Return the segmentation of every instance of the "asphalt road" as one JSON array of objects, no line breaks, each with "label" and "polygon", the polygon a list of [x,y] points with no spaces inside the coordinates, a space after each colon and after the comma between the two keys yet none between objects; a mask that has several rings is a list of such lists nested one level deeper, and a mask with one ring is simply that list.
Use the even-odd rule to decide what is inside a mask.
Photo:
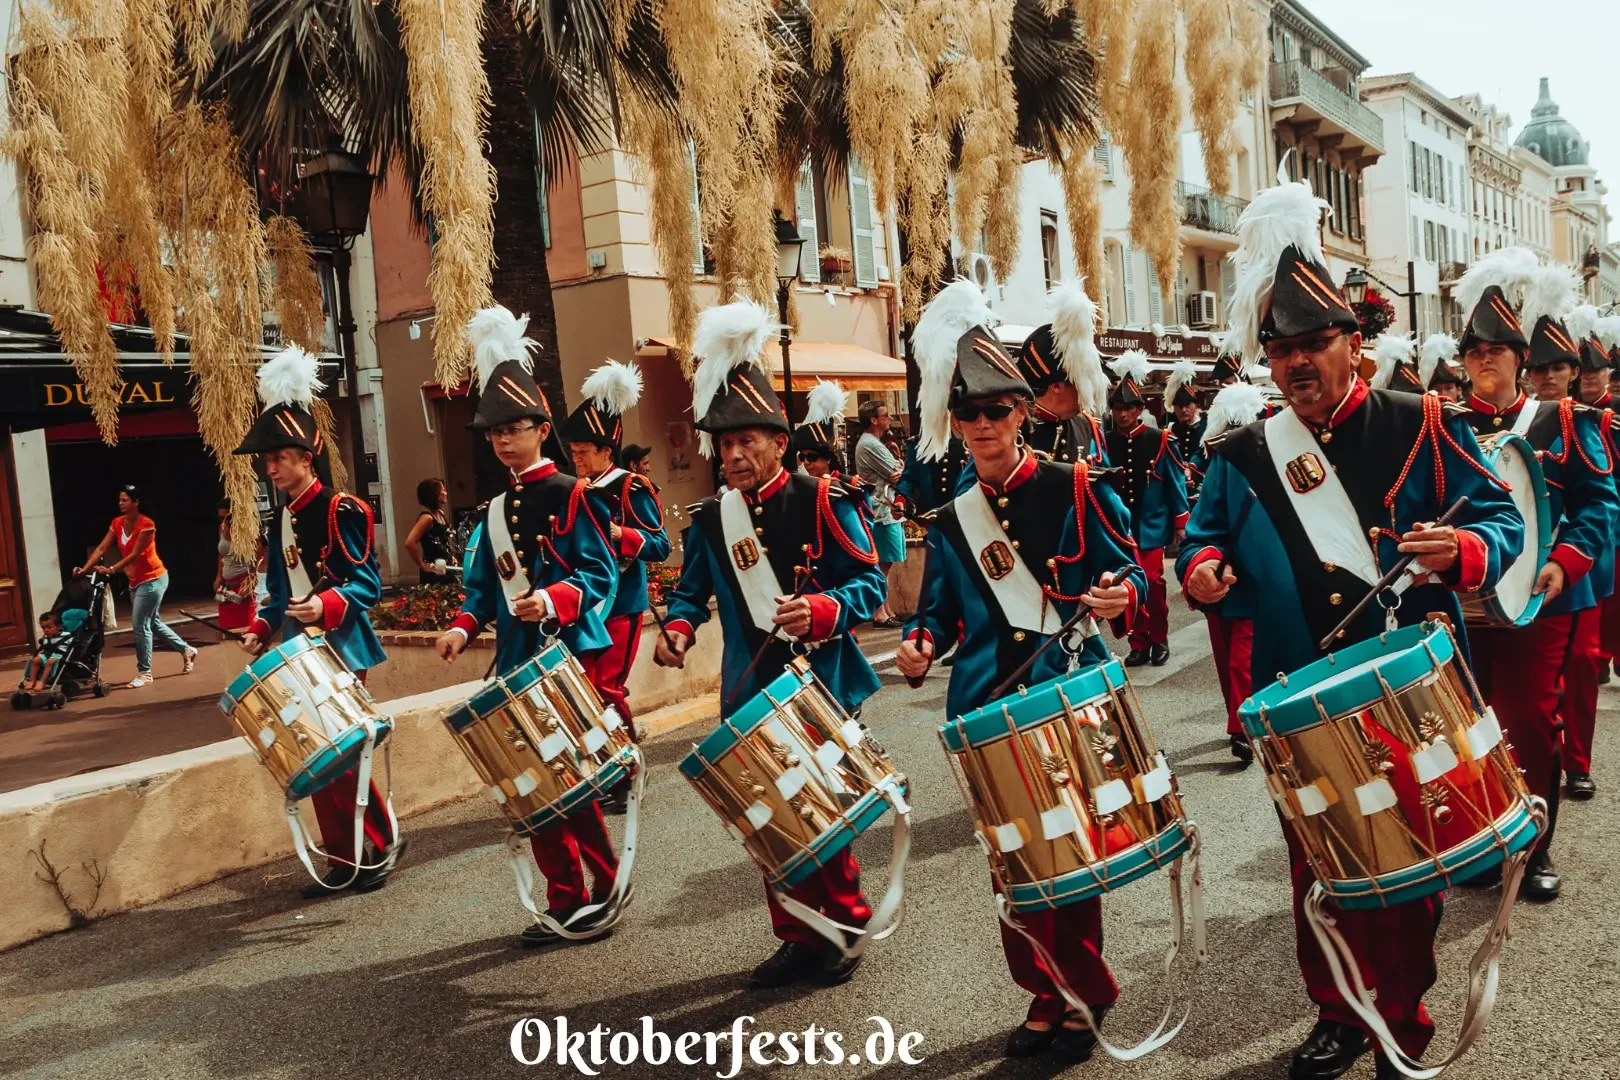
[{"label": "asphalt road", "polygon": [[[915,815],[905,923],[845,987],[749,992],[745,973],[773,949],[758,874],[673,767],[696,733],[690,730],[654,742],[634,906],[609,940],[533,953],[514,947],[523,919],[499,845],[505,831],[486,802],[470,802],[408,820],[409,862],[382,892],[307,905],[292,892],[302,882],[291,862],[247,874],[0,955],[0,1074],[35,1078],[422,1078],[577,1075],[556,1062],[524,1068],[510,1056],[509,1032],[521,1017],[639,1031],[645,1014],[666,1034],[730,1029],[738,1016],[753,1016],[751,1031],[802,1031],[810,1024],[843,1033],[843,1051],[861,1054],[878,1015],[899,1033],[920,1033],[919,1064],[799,1066],[789,1072],[859,1076],[1051,1076],[1052,1065],[1003,1061],[1005,1033],[1021,1020],[1027,999],[1009,979],[1000,953],[985,864],[936,740],[946,683],[937,677],[915,692],[891,676],[866,710],[866,719],[913,780]],[[1171,666],[1147,674],[1141,696],[1205,837],[1211,962],[1195,983],[1193,1019],[1169,1047],[1128,1065],[1099,1056],[1072,1074],[1179,1079],[1284,1077],[1288,1053],[1315,1019],[1295,967],[1283,842],[1256,768],[1236,770],[1225,750],[1218,693],[1201,624],[1179,612]],[[1503,968],[1499,1007],[1485,1038],[1451,1075],[1462,1078],[1613,1077],[1620,1073],[1620,926],[1613,909],[1620,844],[1620,769],[1609,766],[1597,801],[1568,805],[1558,834],[1565,896],[1551,907],[1519,905]],[[1133,885],[1105,901],[1106,953],[1124,989],[1107,1029],[1118,1041],[1138,1037],[1156,1022],[1169,909],[1162,875]],[[1441,979],[1429,998],[1446,1046],[1460,1021],[1465,964],[1495,906],[1496,892],[1454,891],[1441,930]],[[870,895],[882,891],[891,837],[887,821],[857,844]],[[719,1066],[604,1066],[603,1075],[725,1075],[731,1068],[724,1042]],[[1620,689],[1604,689],[1598,751],[1603,762],[1614,761]],[[1372,1076],[1370,1056],[1350,1075]]]}]

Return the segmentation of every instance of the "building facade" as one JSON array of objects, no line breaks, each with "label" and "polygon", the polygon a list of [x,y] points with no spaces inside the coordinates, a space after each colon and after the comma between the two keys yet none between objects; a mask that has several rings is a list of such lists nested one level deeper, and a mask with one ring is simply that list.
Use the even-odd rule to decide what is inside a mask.
[{"label": "building facade", "polygon": [[1550,96],[1550,79],[1542,77],[1531,119],[1515,141],[1515,146],[1544,160],[1551,169],[1554,191],[1551,203],[1551,247],[1555,260],[1580,269],[1588,301],[1597,301],[1603,251],[1608,247],[1608,213],[1604,200],[1607,190],[1589,160],[1589,145],[1572,123],[1561,117],[1558,106]]}]

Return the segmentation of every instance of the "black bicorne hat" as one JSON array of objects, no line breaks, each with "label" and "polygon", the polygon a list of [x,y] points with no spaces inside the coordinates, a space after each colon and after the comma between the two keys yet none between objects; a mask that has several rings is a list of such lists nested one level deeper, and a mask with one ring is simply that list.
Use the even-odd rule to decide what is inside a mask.
[{"label": "black bicorne hat", "polygon": [[700,313],[693,341],[693,351],[700,359],[693,379],[695,427],[706,436],[700,440],[700,449],[706,456],[712,453],[711,434],[752,427],[787,433],[790,429],[780,400],[772,388],[770,377],[759,362],[773,324],[762,307],[745,298],[728,304],[711,307]]},{"label": "black bicorne hat", "polygon": [[255,454],[289,448],[307,451],[318,458],[326,448],[312,414],[314,396],[324,388],[318,377],[319,363],[313,355],[296,346],[290,346],[265,362],[258,372],[259,395],[265,407],[234,454]]},{"label": "black bicorne hat", "polygon": [[1428,389],[1434,389],[1443,384],[1449,384],[1462,385],[1465,380],[1463,374],[1456,369],[1451,363],[1442,361],[1436,367],[1429,381]]},{"label": "black bicorne hat", "polygon": [[610,360],[590,373],[581,388],[582,400],[561,427],[561,438],[568,443],[580,442],[617,450],[623,438],[623,416],[639,402],[642,386],[641,372],[633,365]]},{"label": "black bicorne hat", "polygon": [[1532,369],[1544,368],[1559,362],[1566,362],[1578,368],[1580,361],[1579,347],[1571,337],[1561,322],[1544,315],[1537,320],[1531,335],[1526,367]]},{"label": "black bicorne hat", "polygon": [[1517,313],[1501,288],[1493,284],[1486,286],[1470,317],[1459,344],[1460,353],[1466,353],[1476,343],[1516,346],[1522,350],[1530,347]]},{"label": "black bicorne hat", "polygon": [[1297,247],[1290,245],[1283,252],[1278,262],[1269,307],[1261,321],[1259,339],[1261,343],[1315,333],[1334,327],[1342,327],[1348,332],[1359,330],[1359,321],[1332,283],[1332,276],[1326,267],[1304,256]]},{"label": "black bicorne hat", "polygon": [[992,332],[982,326],[975,326],[960,336],[957,342],[957,359],[950,392],[950,404],[953,408],[964,400],[1010,394],[1032,398],[1034,393],[1030,384],[1021,373],[1020,366],[1007,352]]},{"label": "black bicorne hat", "polygon": [[1067,376],[1057,354],[1052,324],[1048,323],[1037,328],[1023,343],[1017,357],[1018,370],[1034,396],[1039,397],[1055,384],[1067,381]]},{"label": "black bicorne hat", "polygon": [[516,317],[503,305],[478,310],[469,322],[465,336],[474,349],[480,398],[470,428],[480,430],[528,419],[541,423],[551,421],[548,403],[530,371],[528,356],[539,344],[525,336],[528,316]]},{"label": "black bicorne hat", "polygon": [[844,418],[847,395],[838,383],[821,379],[807,394],[806,412],[802,421],[795,429],[791,446],[795,452],[807,452],[830,458],[835,457],[835,449]]},{"label": "black bicorne hat", "polygon": [[1140,350],[1129,350],[1107,365],[1117,380],[1109,393],[1108,403],[1110,407],[1124,407],[1143,406],[1147,404],[1143,391],[1149,372],[1147,355]]},{"label": "black bicorne hat", "polygon": [[1241,379],[1243,368],[1243,362],[1241,357],[1228,353],[1221,353],[1215,360],[1213,370],[1213,377],[1217,382],[1228,378]]},{"label": "black bicorne hat", "polygon": [[834,456],[835,421],[828,421],[820,423],[802,423],[795,428],[792,440],[792,449],[796,452],[807,452],[830,458]]},{"label": "black bicorne hat", "polygon": [[1585,372],[1595,372],[1607,370],[1613,366],[1613,360],[1609,353],[1598,340],[1592,337],[1588,337],[1579,341],[1580,369]]},{"label": "black bicorne hat", "polygon": [[696,419],[695,427],[701,432],[714,433],[751,427],[757,427],[784,432],[789,430],[780,400],[771,385],[769,377],[763,370],[750,362],[731,369],[720,392],[716,394],[705,413]]}]

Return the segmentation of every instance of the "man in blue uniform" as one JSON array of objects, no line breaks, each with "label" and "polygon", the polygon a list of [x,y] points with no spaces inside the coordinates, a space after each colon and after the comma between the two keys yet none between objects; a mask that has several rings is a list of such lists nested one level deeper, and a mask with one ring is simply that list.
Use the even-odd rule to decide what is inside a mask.
[{"label": "man in blue uniform", "polygon": [[[537,654],[554,634],[578,657],[610,646],[601,606],[613,595],[618,571],[604,522],[596,521],[587,496],[589,483],[561,472],[541,448],[552,432],[549,409],[531,374],[527,355],[537,344],[523,335],[528,321],[497,305],[477,312],[466,332],[474,347],[480,386],[479,402],[471,427],[484,434],[509,476],[507,491],[493,499],[468,545],[472,552],[463,575],[465,598],[461,611],[436,644],[441,657],[452,662],[491,621],[495,623],[497,672],[511,672]],[[548,916],[573,931],[590,932],[614,913],[604,908],[572,922],[580,910],[606,897],[619,866],[599,805],[593,801],[531,837],[532,854],[546,879]],[[532,948],[561,940],[550,928],[536,923],[522,931],[521,944]],[[581,857],[591,866],[592,888],[586,886]]]},{"label": "man in blue uniform", "polygon": [[[671,595],[663,637],[656,642],[655,659],[664,666],[681,667],[699,628],[710,620],[710,598],[716,601],[722,639],[721,716],[729,717],[782,673],[797,651],[807,649],[812,670],[843,708],[852,712],[880,686],[850,630],[876,613],[887,591],[859,494],[828,477],[814,478],[782,467],[790,443],[786,416],[759,361],[771,324],[761,307],[743,300],[704,311],[694,338],[694,351],[701,359],[694,380],[694,411],[704,453],[718,453],[727,488],[694,508],[683,543],[685,557],[680,582]],[[848,980],[860,957],[846,958],[808,926],[783,909],[766,886],[773,931],[782,944],[751,976],[755,986],[774,987],[813,977],[832,983]],[[845,926],[863,927],[873,914],[860,888],[858,864],[847,848],[788,894]],[[760,661],[749,670],[753,656],[768,642]]]},{"label": "man in blue uniform", "polygon": [[[329,452],[310,412],[315,394],[321,389],[316,358],[294,345],[267,361],[259,372],[260,395],[265,408],[235,453],[257,455],[269,480],[289,502],[274,519],[269,532],[266,583],[268,597],[242,638],[242,648],[256,656],[269,646],[279,626],[294,634],[318,629],[358,679],[386,657],[366,614],[381,596],[370,505],[323,484],[317,475],[326,471]],[[365,893],[383,886],[403,850],[391,808],[371,784],[364,819],[365,844],[358,872],[353,836],[359,780],[352,770],[311,797],[330,865],[326,879],[305,886],[301,893],[312,900],[346,886]]]},{"label": "man in blue uniform", "polygon": [[[1596,658],[1599,620],[1597,584],[1607,593],[1614,579],[1590,572],[1610,556],[1617,503],[1611,464],[1599,425],[1600,413],[1564,397],[1548,401],[1528,399],[1517,389],[1521,367],[1537,370],[1579,363],[1576,343],[1556,317],[1534,306],[1554,297],[1573,304],[1574,276],[1558,267],[1540,267],[1524,252],[1506,248],[1477,262],[1458,285],[1462,296],[1477,298],[1461,343],[1464,365],[1475,387],[1468,404],[1468,421],[1481,438],[1512,430],[1533,446],[1547,480],[1548,510],[1558,537],[1534,586],[1545,598],[1536,620],[1524,628],[1476,627],[1469,632],[1473,670],[1481,691],[1504,727],[1531,792],[1547,800],[1548,822],[1533,851],[1520,890],[1525,898],[1547,902],[1557,897],[1561,884],[1550,856],[1559,803],[1561,767],[1568,762],[1576,732],[1591,733],[1597,705]],[[1515,312],[1507,296],[1522,287],[1527,304]],[[1524,324],[1533,327],[1527,341]]]},{"label": "man in blue uniform", "polygon": [[1101,415],[1106,406],[1107,384],[1094,338],[1098,312],[1095,304],[1084,291],[1083,279],[1074,279],[1055,286],[1048,295],[1053,321],[1037,328],[1023,343],[1017,357],[1019,372],[1034,396],[1024,434],[1028,447],[1052,460],[1071,464],[1081,460],[1107,463]]},{"label": "man in blue uniform", "polygon": [[[1254,620],[1253,681],[1258,686],[1320,658],[1319,641],[1334,634],[1346,646],[1378,634],[1387,624],[1380,602],[1340,632],[1338,623],[1404,553],[1418,557],[1390,599],[1397,623],[1413,624],[1438,611],[1462,626],[1455,592],[1490,588],[1523,544],[1523,522],[1502,484],[1484,464],[1465,415],[1434,396],[1370,390],[1355,373],[1361,345],[1357,319],[1330,283],[1319,238],[1321,202],[1305,184],[1286,183],[1261,193],[1245,212],[1239,276],[1229,317],[1242,355],[1264,355],[1289,408],[1209,441],[1210,466],[1176,566],[1186,594],[1201,606],[1218,603],[1239,580],[1253,581],[1265,604]],[[1408,1055],[1420,1055],[1434,1032],[1421,999],[1435,977],[1433,944],[1439,913],[1437,902],[1426,900],[1375,910],[1335,910],[1334,919],[1359,960],[1363,977],[1375,991],[1379,1010]],[[1314,875],[1292,830],[1285,825],[1292,875],[1298,961],[1320,1019],[1290,1062],[1294,1080],[1329,1080],[1346,1072],[1369,1048],[1369,1036],[1335,988],[1329,968],[1302,916]],[[1452,526],[1431,525],[1460,495],[1471,500]],[[1379,1056],[1378,1077],[1395,1077],[1393,1064]]]},{"label": "man in blue uniform", "polygon": [[[1146,582],[1123,527],[1124,509],[1110,487],[1091,483],[1091,465],[1042,461],[1020,444],[1019,436],[1033,392],[981,320],[990,313],[974,285],[965,281],[949,285],[921,316],[918,335],[933,346],[918,349],[925,372],[922,402],[924,454],[939,454],[949,423],[966,442],[980,480],[941,511],[931,532],[920,631],[902,643],[896,659],[901,673],[914,680],[925,675],[936,652],[960,642],[947,693],[947,714],[955,717],[987,704],[995,687],[1011,675],[1083,605],[1095,616],[1081,623],[1071,642],[1046,650],[1023,680],[1030,687],[1066,673],[1072,661],[1083,668],[1108,659],[1099,624],[1111,623],[1116,636],[1123,634]],[[1004,927],[1001,941],[1013,979],[1033,995],[1025,1023],[1010,1033],[1007,1054],[1026,1057],[1054,1048],[1069,1063],[1086,1059],[1096,1045],[1096,1034],[1069,1010],[1055,982],[1025,938]],[[1018,916],[1027,929],[1063,967],[1059,975],[1099,1019],[1117,997],[1117,987],[1102,954],[1100,899]]]},{"label": "man in blue uniform", "polygon": [[1148,589],[1141,614],[1130,627],[1130,651],[1124,663],[1132,667],[1148,663],[1161,667],[1169,659],[1167,594],[1163,566],[1164,549],[1185,529],[1189,511],[1185,472],[1171,447],[1170,432],[1150,427],[1141,420],[1146,401],[1143,391],[1149,371],[1146,353],[1131,349],[1109,365],[1118,379],[1109,399],[1114,424],[1106,439],[1108,461],[1115,469],[1108,477],[1129,510],[1139,563],[1147,577]]},{"label": "man in blue uniform", "polygon": [[1181,361],[1173,366],[1167,378],[1164,393],[1164,404],[1173,417],[1168,426],[1172,449],[1183,469],[1190,502],[1196,498],[1197,489],[1207,465],[1203,448],[1204,437],[1207,429],[1207,420],[1192,387],[1197,373],[1192,361]]}]

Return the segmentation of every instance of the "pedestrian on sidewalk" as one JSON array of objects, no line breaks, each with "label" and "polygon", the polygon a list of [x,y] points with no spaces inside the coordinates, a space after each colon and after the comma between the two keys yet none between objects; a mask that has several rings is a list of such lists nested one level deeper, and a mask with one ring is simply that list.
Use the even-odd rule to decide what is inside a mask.
[{"label": "pedestrian on sidewalk", "polygon": [[141,512],[141,491],[135,484],[125,484],[118,493],[119,516],[112,521],[107,532],[83,565],[74,569],[75,576],[82,576],[96,569],[103,556],[116,546],[121,558],[102,570],[107,574],[126,573],[131,591],[133,633],[138,671],[126,688],[137,689],[152,683],[152,651],[154,636],[165,647],[181,653],[183,658],[182,675],[193,671],[197,652],[161,620],[158,612],[169,581],[169,575],[157,552],[154,521]]},{"label": "pedestrian on sidewalk", "polygon": [[419,583],[425,585],[446,583],[449,579],[448,562],[451,536],[447,511],[449,501],[447,487],[443,479],[431,478],[419,482],[417,489],[417,497],[421,510],[405,541],[406,550],[419,567]]},{"label": "pedestrian on sidewalk", "polygon": [[[862,433],[856,445],[855,464],[857,474],[869,487],[873,520],[872,531],[879,563],[891,593],[893,588],[891,569],[905,561],[905,542],[903,528],[894,506],[894,485],[902,475],[901,461],[886,447],[883,439],[891,423],[887,405],[880,400],[872,399],[860,404],[858,412]],[[874,628],[899,628],[902,624],[890,607],[886,593],[885,600],[870,622]]]},{"label": "pedestrian on sidewalk", "polygon": [[264,547],[261,535],[256,545],[255,556],[251,559],[242,559],[233,554],[231,548],[231,504],[229,498],[222,498],[218,504],[219,525],[218,558],[213,586],[217,603],[217,620],[222,630],[241,630],[250,625],[256,613],[259,570],[263,560]]}]

